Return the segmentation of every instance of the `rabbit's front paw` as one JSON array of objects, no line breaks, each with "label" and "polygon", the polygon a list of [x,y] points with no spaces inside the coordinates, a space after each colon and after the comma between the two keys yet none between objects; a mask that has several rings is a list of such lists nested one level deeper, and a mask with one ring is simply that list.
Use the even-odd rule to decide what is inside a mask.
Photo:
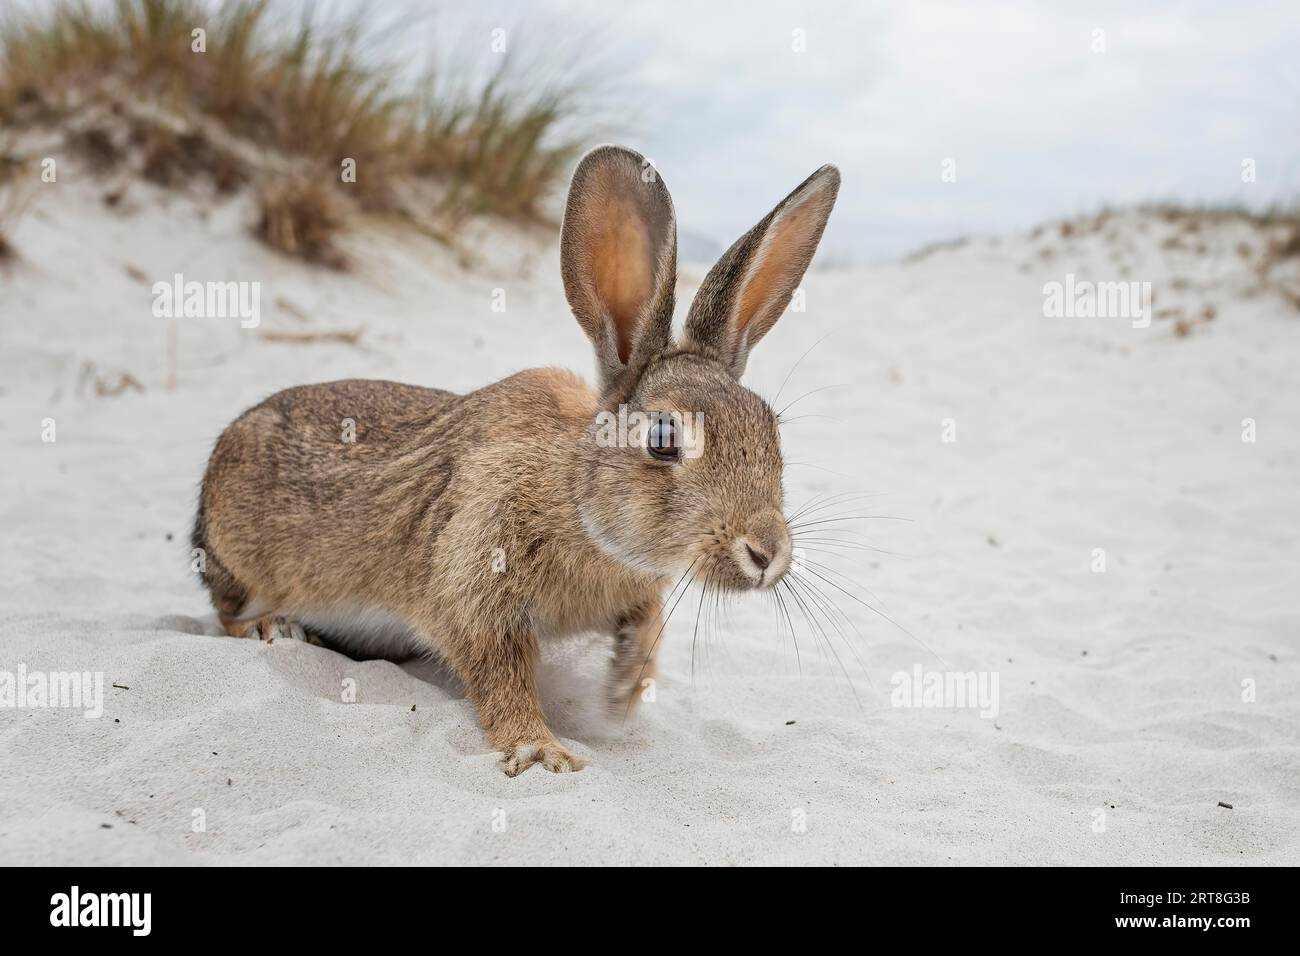
[{"label": "rabbit's front paw", "polygon": [[508,777],[515,777],[535,763],[539,763],[551,772],[559,773],[576,772],[586,766],[586,759],[570,752],[554,740],[550,739],[525,742],[505,750],[499,765]]},{"label": "rabbit's front paw", "polygon": [[622,720],[630,716],[637,704],[652,692],[656,670],[656,661],[652,658],[647,660],[639,651],[639,646],[632,642],[617,646],[605,687],[605,704],[610,718]]}]

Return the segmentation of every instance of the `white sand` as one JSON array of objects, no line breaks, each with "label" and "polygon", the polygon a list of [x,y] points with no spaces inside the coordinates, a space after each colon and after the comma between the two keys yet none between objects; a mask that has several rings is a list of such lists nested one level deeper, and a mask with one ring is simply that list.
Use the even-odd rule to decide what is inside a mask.
[{"label": "white sand", "polygon": [[[248,237],[246,199],[213,206],[133,186],[124,212],[109,213],[71,171],[43,191],[13,239],[26,261],[1,279],[0,670],[104,672],[106,703],[100,720],[64,708],[0,709],[0,858],[9,863],[1300,863],[1300,553],[1300,315],[1274,291],[1260,288],[1238,242],[1260,250],[1262,235],[1241,223],[1207,224],[1184,251],[1161,246],[1180,227],[1151,216],[1119,216],[1098,234],[979,242],[917,261],[810,276],[807,312],[788,315],[755,353],[747,383],[772,396],[798,355],[823,338],[794,373],[779,403],[829,384],[791,409],[786,437],[791,509],[824,492],[881,491],[852,512],[911,518],[855,522],[861,540],[892,553],[856,552],[839,565],[909,634],[834,591],[856,633],[834,642],[849,678],[802,627],[798,657],[765,598],[741,599],[692,657],[696,599],[689,595],[669,628],[658,695],[626,729],[596,717],[605,645],[597,640],[548,649],[545,703],[557,733],[591,760],[581,774],[503,776],[459,690],[433,667],[354,662],[321,647],[224,638],[188,566],[188,531],[203,465],[218,430],[242,409],[284,385],[350,376],[386,377],[465,391],[533,363],[591,368],[585,341],[563,303],[553,244],[493,235],[474,271],[434,245],[376,231],[359,237],[354,274],[328,275],[267,254]],[[230,319],[180,319],[180,385],[165,391],[165,321],[152,317],[150,284],[179,270],[189,278],[261,281],[264,330],[364,329],[361,346],[268,344]],[[1126,319],[1044,319],[1042,283],[1065,278],[1119,279],[1122,267],[1156,287],[1156,307],[1217,314],[1180,338],[1167,318],[1135,330]],[[921,667],[998,673],[1000,713],[890,707],[891,675]],[[146,391],[102,398],[76,386],[84,362],[108,380],[129,371]],[[1256,419],[1258,441],[1242,443],[1242,418]],[[41,442],[42,419],[56,419],[57,442]],[[942,419],[955,419],[957,442],[941,442]],[[496,287],[506,289],[507,313],[490,310]],[[1105,548],[1106,573],[1091,571],[1094,548]],[[344,679],[356,681],[357,702],[340,699]]]}]

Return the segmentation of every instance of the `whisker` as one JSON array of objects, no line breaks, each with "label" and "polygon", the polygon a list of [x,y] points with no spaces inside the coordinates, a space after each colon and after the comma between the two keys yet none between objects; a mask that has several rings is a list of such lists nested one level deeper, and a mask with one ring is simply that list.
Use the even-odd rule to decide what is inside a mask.
[{"label": "whisker", "polygon": [[[863,709],[861,699],[856,687],[831,639],[818,619],[815,611],[809,610],[802,599],[792,586],[790,593],[804,609],[806,618],[810,620],[820,634],[823,642],[830,652],[849,686],[859,709]],[[828,622],[838,631],[838,626],[832,619],[827,618]],[[841,630],[840,634],[842,641],[844,638]],[[801,583],[795,580],[795,584]]]},{"label": "whisker", "polygon": [[[646,668],[653,657],[658,645],[664,634],[676,608],[689,589],[688,582],[669,609],[667,614],[663,615],[663,620],[650,649],[647,653],[639,670],[636,683],[639,688],[645,673]],[[683,573],[665,598],[663,603],[666,605],[692,572],[700,561],[702,557],[697,556]],[[624,720],[630,715],[633,701],[629,699],[628,705],[625,711]]]},{"label": "whisker", "polygon": [[790,633],[795,648],[797,663],[799,667],[799,673],[802,674],[801,663],[798,649],[797,638],[794,633],[794,626],[779,587],[771,589],[770,593],[780,613],[778,620],[778,629],[780,629],[783,616],[784,622]]},{"label": "whisker", "polygon": [[[798,644],[797,637],[792,618],[784,599],[779,593],[779,588],[774,588],[772,592],[777,599],[779,605],[785,616],[786,621],[789,628],[796,655],[797,668],[800,675],[802,675],[802,670],[801,655]],[[784,581],[781,582],[783,586]]]},{"label": "whisker", "polygon": [[808,544],[821,544],[833,547],[851,550],[868,551],[880,554],[899,557],[907,557],[905,555],[861,543],[836,539],[808,538],[798,538],[792,535],[792,542],[794,546],[803,550],[844,557],[837,552],[829,551],[815,547],[804,547]]},{"label": "whisker", "polygon": [[901,516],[879,515],[847,515],[802,522],[788,526],[793,530],[829,524],[843,521],[870,520],[893,520],[911,523],[913,519]]},{"label": "whisker", "polygon": [[782,382],[770,404],[774,405],[784,388],[788,383],[791,377],[802,362],[811,352],[828,337],[824,334],[798,358]]},{"label": "whisker", "polygon": [[854,587],[859,588],[879,604],[883,611],[889,612],[882,600],[864,584],[855,580],[837,569],[821,562],[806,560],[802,563],[807,567],[820,569],[823,573],[832,575],[848,585]]},{"label": "whisker", "polygon": [[798,608],[815,640],[819,655],[820,654],[824,660],[825,656],[818,641],[818,635],[815,631],[809,615],[809,611],[799,594],[794,588],[788,575],[782,580],[781,584],[786,587],[787,592]]},{"label": "whisker", "polygon": [[703,607],[705,598],[708,593],[709,586],[714,574],[714,569],[711,568],[707,579],[700,593],[700,599],[697,606],[697,613],[692,640],[691,669],[691,681],[693,687],[695,682],[696,656],[696,650],[698,639],[700,619],[700,613]]},{"label": "whisker", "polygon": [[794,521],[801,517],[807,517],[825,510],[827,508],[857,500],[882,496],[885,492],[844,492],[827,495],[816,495],[809,501],[787,517],[787,522]]},{"label": "whisker", "polygon": [[798,528],[791,530],[792,545],[800,545],[804,543],[828,545],[851,550],[866,550],[894,557],[910,559],[916,556],[908,552],[891,550],[880,547],[861,533],[856,526],[822,526],[812,527],[801,524]]},{"label": "whisker", "polygon": [[[824,593],[809,580],[796,577],[792,582],[792,587],[797,587],[803,591],[807,600],[820,610],[852,657],[853,661],[864,677],[870,679],[871,669],[859,652],[857,643],[851,639],[845,628],[852,632],[862,644],[866,645],[867,639],[850,617],[830,596]],[[850,678],[849,682],[861,710],[863,703],[856,687]]]},{"label": "whisker", "polygon": [[802,415],[780,420],[780,424],[782,427],[804,419],[823,419],[832,421],[842,423],[843,419],[834,416],[812,413],[807,413]]},{"label": "whisker", "polygon": [[824,577],[812,569],[807,569],[808,573],[830,585],[861,605],[876,614],[913,640],[947,668],[946,662],[932,649],[913,634],[895,621],[887,614],[869,604],[856,595],[848,591],[834,581]]},{"label": "whisker", "polygon": [[[805,590],[805,594],[817,603],[832,621],[842,621],[864,644],[868,640],[844,610],[812,582],[800,576],[796,576],[794,583]],[[842,628],[837,626],[837,632],[845,643],[857,664],[866,674],[869,670],[859,654],[855,645],[847,639]]]},{"label": "whisker", "polygon": [[812,513],[830,504],[829,503],[840,495],[815,494],[802,505],[786,516],[787,523]]},{"label": "whisker", "polygon": [[722,631],[719,621],[720,611],[726,594],[721,587],[715,587],[706,613],[705,636],[705,645],[706,667],[711,667],[711,650],[715,638],[723,648],[725,654],[725,645],[722,641]]},{"label": "whisker", "polygon": [[776,413],[776,417],[780,420],[782,415],[790,408],[804,399],[816,393],[831,389],[848,387],[848,383],[836,383],[815,388],[793,400]]}]

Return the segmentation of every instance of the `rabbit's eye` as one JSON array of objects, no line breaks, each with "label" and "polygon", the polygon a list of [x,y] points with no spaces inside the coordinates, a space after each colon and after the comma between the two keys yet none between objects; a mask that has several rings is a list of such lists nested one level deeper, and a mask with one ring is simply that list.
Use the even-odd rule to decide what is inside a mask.
[{"label": "rabbit's eye", "polygon": [[647,435],[647,449],[652,457],[661,461],[678,461],[681,453],[676,426],[671,416],[665,413],[653,415]]}]

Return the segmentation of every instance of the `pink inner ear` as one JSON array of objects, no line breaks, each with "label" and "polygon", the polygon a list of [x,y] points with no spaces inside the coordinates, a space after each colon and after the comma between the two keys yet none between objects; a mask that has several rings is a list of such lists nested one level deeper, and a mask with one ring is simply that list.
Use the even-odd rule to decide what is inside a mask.
[{"label": "pink inner ear", "polygon": [[600,209],[593,210],[593,219],[605,225],[599,234],[593,237],[590,260],[597,297],[604,306],[613,323],[620,362],[626,364],[630,359],[636,326],[641,310],[653,292],[653,268],[649,237],[636,207],[611,196]]},{"label": "pink inner ear", "polygon": [[[759,259],[747,280],[740,299],[736,323],[737,331],[743,331],[754,318],[770,306],[783,306],[793,292],[794,278],[791,273],[803,262],[806,247],[818,225],[818,219],[812,214],[806,201],[786,211],[764,240]],[[778,296],[782,301],[776,302]]]}]

